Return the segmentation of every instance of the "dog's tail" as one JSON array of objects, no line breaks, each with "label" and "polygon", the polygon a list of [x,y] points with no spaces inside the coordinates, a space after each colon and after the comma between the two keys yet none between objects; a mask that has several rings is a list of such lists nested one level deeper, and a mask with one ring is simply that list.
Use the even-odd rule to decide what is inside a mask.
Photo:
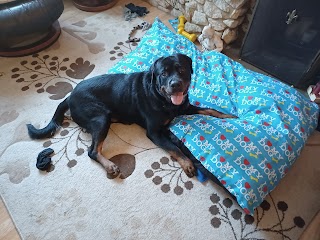
[{"label": "dog's tail", "polygon": [[62,124],[64,119],[64,115],[65,113],[69,108],[69,98],[66,98],[64,101],[59,104],[49,124],[45,127],[41,129],[37,129],[31,124],[27,124],[28,132],[30,138],[35,139],[40,139],[53,136],[56,131]]}]

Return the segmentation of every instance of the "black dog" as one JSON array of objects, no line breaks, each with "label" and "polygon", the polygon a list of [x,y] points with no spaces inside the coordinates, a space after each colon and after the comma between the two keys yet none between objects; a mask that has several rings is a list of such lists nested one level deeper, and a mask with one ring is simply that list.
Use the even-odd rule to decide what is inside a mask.
[{"label": "black dog", "polygon": [[190,105],[187,96],[188,88],[191,82],[192,68],[192,60],[185,55],[177,54],[172,56],[159,58],[151,67],[149,71],[126,74],[107,74],[99,76],[80,82],[66,99],[59,104],[53,117],[50,123],[42,129],[37,129],[31,124],[27,124],[29,136],[34,139],[38,139],[52,136],[60,125],[61,126],[64,119],[64,113],[69,109],[73,120],[81,127],[86,129],[92,136],[92,144],[88,153],[89,157],[99,162],[105,168],[108,173],[115,174],[119,174],[119,168],[112,162],[104,157],[101,153],[103,142],[107,135],[111,123],[114,118],[121,122],[128,123],[135,123],[146,129],[148,138],[160,147],[169,152],[179,163],[187,175],[191,177],[195,175],[195,169],[190,159],[185,156],[178,147],[173,144],[169,139],[167,126],[174,117],[183,114],[206,114],[221,118],[234,117],[209,109],[203,109]]}]

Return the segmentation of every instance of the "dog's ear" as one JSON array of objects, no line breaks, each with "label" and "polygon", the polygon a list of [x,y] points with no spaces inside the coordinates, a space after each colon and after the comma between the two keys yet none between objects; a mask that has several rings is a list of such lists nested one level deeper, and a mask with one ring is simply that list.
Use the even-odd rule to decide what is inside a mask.
[{"label": "dog's ear", "polygon": [[192,61],[192,59],[186,55],[184,54],[177,54],[177,55],[186,61],[190,68],[191,74],[193,74]]},{"label": "dog's ear", "polygon": [[189,63],[191,74],[193,74],[192,60],[191,58],[185,55],[185,57],[187,57]]},{"label": "dog's ear", "polygon": [[150,71],[152,78],[153,81],[154,79],[158,73],[157,72],[157,64],[162,61],[164,57],[161,57],[159,58],[152,64],[150,68]]}]

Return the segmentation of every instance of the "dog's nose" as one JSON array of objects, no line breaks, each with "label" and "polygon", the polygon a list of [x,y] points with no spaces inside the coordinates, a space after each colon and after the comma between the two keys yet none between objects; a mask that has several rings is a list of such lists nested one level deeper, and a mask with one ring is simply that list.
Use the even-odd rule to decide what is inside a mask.
[{"label": "dog's nose", "polygon": [[173,81],[170,83],[170,87],[173,89],[178,89],[182,87],[182,85],[181,81]]}]

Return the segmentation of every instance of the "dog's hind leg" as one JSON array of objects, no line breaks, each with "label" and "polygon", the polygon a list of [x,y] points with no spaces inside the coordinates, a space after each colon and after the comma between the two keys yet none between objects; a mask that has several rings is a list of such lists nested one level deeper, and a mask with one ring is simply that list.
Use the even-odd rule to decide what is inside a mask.
[{"label": "dog's hind leg", "polygon": [[110,128],[111,120],[110,114],[106,114],[108,115],[103,115],[97,116],[91,119],[88,125],[87,129],[90,134],[91,132],[92,138],[92,144],[89,150],[88,154],[91,159],[95,160],[101,164],[106,170],[108,174],[118,175],[120,171],[118,167],[113,162],[106,158],[102,155],[102,148],[103,142],[105,139],[107,135],[109,128]]}]

